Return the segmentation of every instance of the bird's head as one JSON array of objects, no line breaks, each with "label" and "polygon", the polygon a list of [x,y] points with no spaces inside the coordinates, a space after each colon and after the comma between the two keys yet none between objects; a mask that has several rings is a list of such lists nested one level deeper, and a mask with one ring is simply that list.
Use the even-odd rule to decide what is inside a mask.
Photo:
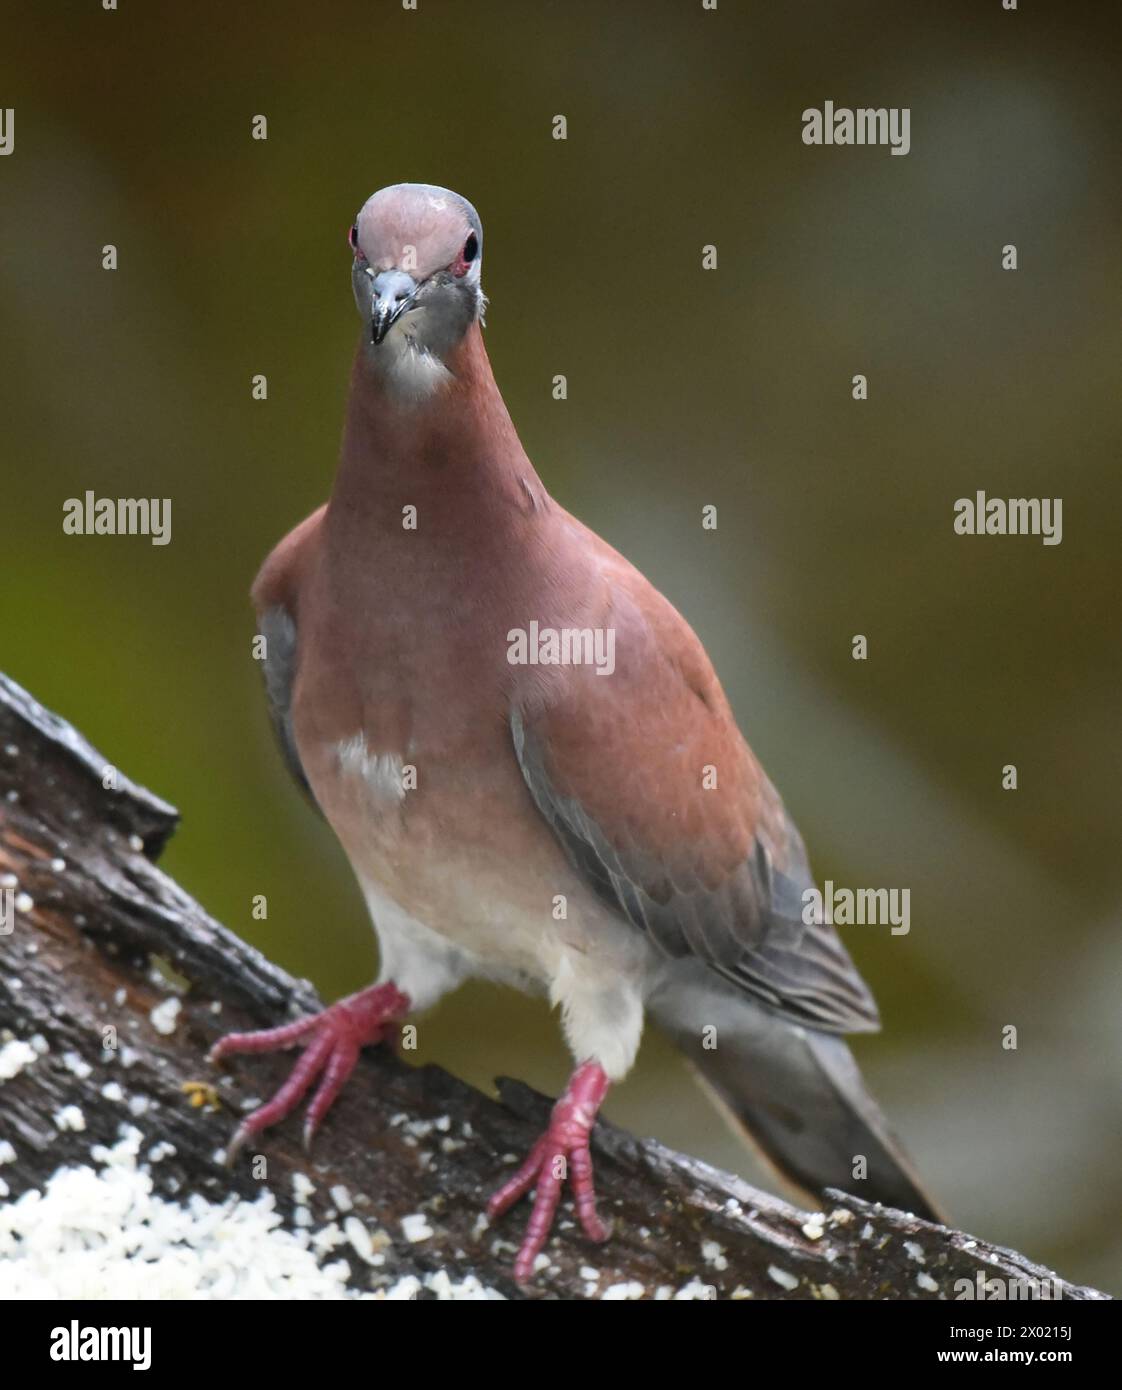
[{"label": "bird's head", "polygon": [[481,314],[484,302],[480,282],[482,227],[472,204],[452,191],[428,184],[403,183],[380,189],[365,202],[348,234],[353,254],[352,281],[356,303],[365,326],[368,351],[390,368],[400,368],[406,358],[427,358],[435,372]]}]

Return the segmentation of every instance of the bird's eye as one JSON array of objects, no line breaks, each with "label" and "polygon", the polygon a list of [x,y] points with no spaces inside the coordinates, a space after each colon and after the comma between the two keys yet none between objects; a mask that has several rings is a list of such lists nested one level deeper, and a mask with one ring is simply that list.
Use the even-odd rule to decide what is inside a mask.
[{"label": "bird's eye", "polygon": [[358,244],[358,228],[356,223],[351,226],[348,235],[348,243],[352,249],[357,250]]},{"label": "bird's eye", "polygon": [[475,258],[478,252],[478,241],[475,234],[471,233],[465,242],[462,254],[465,263],[470,264]]}]

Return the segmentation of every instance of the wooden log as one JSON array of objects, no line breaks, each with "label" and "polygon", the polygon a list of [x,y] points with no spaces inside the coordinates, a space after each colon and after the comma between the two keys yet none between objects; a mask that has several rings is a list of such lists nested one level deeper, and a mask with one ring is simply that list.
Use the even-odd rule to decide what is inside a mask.
[{"label": "wooden log", "polygon": [[[225,1031],[273,1026],[321,1006],[310,984],[290,977],[212,918],[156,865],[178,819],[173,807],[127,779],[66,723],[0,675],[0,1048],[37,1039],[36,1060],[0,1084],[0,1135],[16,1152],[0,1172],[14,1199],[66,1164],[89,1164],[91,1143],[115,1144],[123,1121],[141,1128],[147,1143],[170,1142],[176,1152],[150,1168],[157,1192],[179,1202],[194,1192],[218,1202],[231,1192],[253,1201],[267,1184],[287,1222],[295,1218],[294,1174],[306,1174],[316,1188],[305,1202],[315,1223],[330,1219],[335,1185],[346,1188],[382,1262],[373,1265],[346,1246],[354,1287],[374,1290],[444,1270],[456,1282],[470,1275],[509,1298],[598,1298],[611,1288],[616,1296],[787,1299],[954,1299],[958,1280],[1052,1281],[1057,1277],[1013,1252],[836,1191],[827,1195],[824,1215],[814,1217],[700,1161],[600,1122],[592,1146],[602,1210],[615,1226],[611,1242],[597,1247],[583,1238],[566,1207],[532,1287],[516,1287],[509,1268],[528,1208],[521,1206],[490,1229],[479,1217],[487,1194],[545,1125],[550,1102],[516,1081],[500,1081],[498,1099],[489,1098],[434,1066],[412,1067],[386,1049],[370,1050],[306,1156],[295,1117],[272,1131],[229,1171],[222,1162],[224,1144],[243,1109],[283,1081],[292,1057],[264,1056],[216,1072],[203,1061],[209,1046]],[[213,1084],[220,1108],[192,1105],[192,1082]],[[1062,1281],[1049,1287],[1066,1299],[1099,1299],[1106,1295]],[[58,1117],[73,1105],[81,1112],[85,1129],[60,1128]],[[129,1103],[102,1094],[116,1080]]]}]

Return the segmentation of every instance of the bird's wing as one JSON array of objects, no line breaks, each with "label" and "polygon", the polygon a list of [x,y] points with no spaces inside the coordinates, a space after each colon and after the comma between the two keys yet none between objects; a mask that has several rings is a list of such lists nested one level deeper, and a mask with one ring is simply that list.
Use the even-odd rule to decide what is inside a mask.
[{"label": "bird's wing", "polygon": [[297,616],[300,590],[319,539],[326,508],[321,507],[288,534],[269,555],[254,582],[252,596],[258,616],[258,634],[265,639],[262,666],[271,720],[284,761],[290,772],[312,803],[316,801],[301,762],[292,726],[292,703],[298,656]]},{"label": "bird's wing", "polygon": [[787,1018],[833,1032],[873,1031],[880,1025],[874,1001],[830,924],[803,924],[804,892],[814,886],[802,841],[777,794],[746,744],[701,644],[683,618],[630,565],[615,572],[606,621],[615,635],[615,670],[600,676],[592,665],[565,667],[545,695],[518,703],[510,719],[515,752],[531,795],[573,862],[597,892],[671,957],[695,956],[731,982]]},{"label": "bird's wing", "polygon": [[300,760],[293,731],[291,707],[297,657],[297,632],[295,622],[287,608],[278,604],[265,610],[259,617],[259,635],[265,639],[265,653],[262,664],[266,694],[272,724],[282,756],[290,773],[314,804],[315,798]]}]

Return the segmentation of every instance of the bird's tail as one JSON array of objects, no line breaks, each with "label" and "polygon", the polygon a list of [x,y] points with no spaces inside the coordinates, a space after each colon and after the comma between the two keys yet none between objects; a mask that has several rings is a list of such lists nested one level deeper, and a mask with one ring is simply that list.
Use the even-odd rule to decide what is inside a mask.
[{"label": "bird's tail", "polygon": [[680,990],[649,1002],[653,1014],[685,1052],[735,1128],[786,1179],[815,1197],[829,1186],[936,1221],[944,1220],[865,1084],[843,1038],[789,1023],[744,998],[732,1000],[691,990],[688,1003]]}]

